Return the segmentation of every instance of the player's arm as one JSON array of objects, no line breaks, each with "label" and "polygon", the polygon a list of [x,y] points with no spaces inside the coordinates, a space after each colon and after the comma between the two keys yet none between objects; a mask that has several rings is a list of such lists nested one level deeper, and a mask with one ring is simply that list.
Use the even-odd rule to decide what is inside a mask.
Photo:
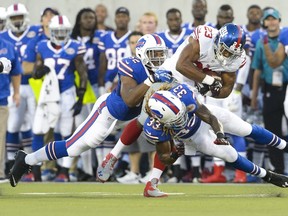
[{"label": "player's arm", "polygon": [[257,69],[254,71],[253,78],[252,94],[251,101],[251,108],[255,110],[258,108],[257,100],[258,94],[258,92],[260,85],[261,70]]},{"label": "player's arm", "polygon": [[229,96],[233,89],[235,81],[236,81],[236,72],[221,72],[222,85],[223,85],[221,89],[220,90],[219,94],[214,96],[216,98],[225,98]]},{"label": "player's arm", "polygon": [[126,104],[126,105],[130,107],[134,107],[142,102],[144,98],[144,96],[149,88],[149,86],[143,83],[142,83],[138,85],[136,81],[133,79],[127,76],[121,76],[121,94],[122,98]]},{"label": "player's arm", "polygon": [[107,68],[107,59],[105,53],[106,52],[101,52],[100,55],[100,63],[98,77],[98,82],[100,96],[101,95],[105,93],[105,76]]},{"label": "player's arm", "polygon": [[20,87],[21,79],[21,75],[19,74],[20,75],[15,75],[11,76],[11,80],[13,89],[13,101],[16,105],[18,107],[20,103]]},{"label": "player's arm", "polygon": [[284,45],[281,43],[278,44],[278,47],[276,51],[274,52],[272,51],[268,42],[268,40],[266,44],[264,41],[264,51],[268,64],[273,68],[275,68],[281,65],[283,65],[282,64],[286,57]]},{"label": "player's arm", "polygon": [[168,166],[168,165],[172,165],[178,158],[180,156],[184,154],[184,145],[185,144],[181,143],[176,146],[175,145],[173,140],[168,141],[158,142],[156,145],[156,151],[158,155],[160,161],[164,164]]},{"label": "player's arm", "polygon": [[38,53],[36,57],[36,62],[34,66],[34,71],[33,69],[32,77],[36,79],[40,79],[45,75],[49,73],[50,71],[49,67],[44,65],[44,62],[40,54]]},{"label": "player's arm", "polygon": [[78,73],[80,78],[80,82],[79,89],[84,89],[86,90],[88,76],[87,73],[87,68],[85,62],[83,58],[84,55],[82,54],[79,55],[78,54],[74,60],[75,66],[75,67]]},{"label": "player's arm", "polygon": [[189,42],[184,48],[180,54],[179,58],[176,64],[176,70],[186,77],[197,82],[202,83],[206,75],[200,69],[196,67],[193,63],[197,61],[199,58],[200,49],[199,42],[191,37],[189,37]]}]

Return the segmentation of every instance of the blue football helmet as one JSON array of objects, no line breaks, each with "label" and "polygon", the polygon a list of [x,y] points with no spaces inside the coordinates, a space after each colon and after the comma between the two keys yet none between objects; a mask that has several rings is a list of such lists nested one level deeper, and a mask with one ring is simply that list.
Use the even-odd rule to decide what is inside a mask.
[{"label": "blue football helmet", "polygon": [[221,65],[225,66],[231,64],[233,60],[241,56],[243,51],[244,46],[246,42],[246,37],[245,33],[242,28],[238,25],[232,24],[233,23],[229,23],[220,28],[220,29],[216,37],[215,36],[214,46],[214,50],[216,57],[216,58],[220,63]]}]

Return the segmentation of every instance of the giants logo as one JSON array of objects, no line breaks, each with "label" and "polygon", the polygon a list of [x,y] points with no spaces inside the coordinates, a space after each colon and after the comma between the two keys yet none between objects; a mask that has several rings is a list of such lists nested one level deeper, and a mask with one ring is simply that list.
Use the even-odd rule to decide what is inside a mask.
[{"label": "giants logo", "polygon": [[221,38],[227,35],[228,33],[227,27],[225,27],[227,26],[223,27],[219,30],[220,34],[220,36]]},{"label": "giants logo", "polygon": [[236,52],[241,52],[241,48],[242,44],[241,43],[237,43],[236,41],[230,46],[230,50],[232,50]]}]

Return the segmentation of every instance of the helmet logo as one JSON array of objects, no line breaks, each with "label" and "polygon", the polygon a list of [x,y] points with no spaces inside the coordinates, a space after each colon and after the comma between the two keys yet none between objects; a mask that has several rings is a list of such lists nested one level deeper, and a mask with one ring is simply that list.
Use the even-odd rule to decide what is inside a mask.
[{"label": "helmet logo", "polygon": [[236,51],[237,52],[241,52],[241,48],[242,44],[235,41],[230,47],[230,49]]},{"label": "helmet logo", "polygon": [[157,119],[162,119],[163,118],[163,114],[161,114],[158,110],[152,109],[151,111],[154,117],[159,118]]},{"label": "helmet logo", "polygon": [[143,37],[142,39],[139,40],[136,46],[137,49],[139,49],[143,47],[145,45],[146,41]]},{"label": "helmet logo", "polygon": [[220,31],[220,37],[224,37],[225,36],[228,34],[227,26],[222,27],[219,31]]}]

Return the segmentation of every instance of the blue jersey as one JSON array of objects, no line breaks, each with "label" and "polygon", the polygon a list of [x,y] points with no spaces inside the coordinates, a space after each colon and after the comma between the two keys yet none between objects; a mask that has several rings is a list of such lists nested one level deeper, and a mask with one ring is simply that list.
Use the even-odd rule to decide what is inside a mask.
[{"label": "blue jersey", "polygon": [[58,50],[54,48],[49,40],[44,40],[38,43],[37,49],[37,53],[39,53],[45,65],[48,65],[54,68],[58,78],[59,82],[60,93],[61,93],[70,88],[74,85],[74,81],[75,77],[74,75],[75,67],[74,61],[77,55],[84,54],[86,50],[83,44],[75,40],[70,39],[62,48]]},{"label": "blue jersey", "polygon": [[[187,22],[183,24],[182,27],[183,28],[185,28],[192,31],[193,32],[195,28],[197,28],[197,26],[195,27],[193,23],[189,22]],[[215,28],[215,25],[214,24],[210,22],[206,22],[206,23],[202,25],[205,25]]]},{"label": "blue jersey", "polygon": [[120,90],[121,86],[121,81],[120,77],[123,76],[127,76],[135,80],[138,85],[144,82],[148,77],[149,73],[148,71],[139,59],[135,57],[128,57],[130,58],[125,58],[120,61],[118,67],[118,77],[119,75],[118,85],[108,97],[106,103],[107,101],[107,106],[110,113],[117,119],[124,121],[130,120],[136,117],[140,114],[141,110],[141,105],[140,103],[137,107],[131,108],[126,105],[121,96]]},{"label": "blue jersey", "polygon": [[246,35],[246,42],[244,47],[244,49],[247,45],[249,49],[249,56],[252,57],[253,57],[256,47],[256,44],[260,37],[260,29],[257,29],[253,31],[249,31],[246,26],[247,25],[243,25],[241,26],[244,31]]},{"label": "blue jersey", "polygon": [[288,27],[286,27],[282,29],[279,35],[279,42],[283,44],[284,48],[285,46],[286,53],[288,53],[288,46],[287,48],[288,44]]},{"label": "blue jersey", "polygon": [[[180,140],[184,140],[189,138],[197,131],[201,124],[201,120],[195,113],[198,107],[195,97],[194,93],[188,85],[184,84],[179,84],[168,90],[179,98],[185,105],[189,111],[187,112],[188,116],[188,120],[186,125],[179,129],[172,129],[167,131],[160,122],[152,118],[148,117],[144,124],[143,130],[147,138],[152,142],[161,142],[168,141],[174,138]],[[173,133],[173,137],[172,136]]]},{"label": "blue jersey", "polygon": [[94,37],[93,38],[91,42],[90,37],[86,38],[79,38],[78,40],[85,44],[86,48],[86,52],[84,55],[84,60],[86,64],[87,68],[88,76],[88,80],[90,81],[91,85],[98,83],[98,78],[99,64],[100,50],[98,46],[100,35],[103,33],[99,31],[95,31]]},{"label": "blue jersey", "polygon": [[105,76],[105,82],[109,81],[112,82],[117,74],[117,65],[120,60],[124,57],[126,50],[128,39],[129,34],[130,35],[131,31],[128,31],[125,35],[120,38],[116,38],[115,36],[115,32],[114,31],[111,31],[107,32],[101,36],[99,44],[99,48],[101,52],[105,52],[105,55],[107,59],[107,68]]},{"label": "blue jersey", "polygon": [[36,47],[39,42],[43,40],[48,40],[48,38],[44,32],[42,28],[41,28],[36,36],[28,42],[23,59],[23,61],[29,62],[33,63],[36,62],[37,53],[36,51]]},{"label": "blue jersey", "polygon": [[169,34],[169,30],[167,30],[163,32],[158,33],[158,34],[164,41],[169,50],[169,56],[170,56],[175,53],[177,49],[184,41],[193,31],[190,29],[182,28],[182,30],[179,36],[176,37],[178,38],[174,38]]},{"label": "blue jersey", "polygon": [[[29,26],[22,34],[20,37],[15,36],[12,32],[11,30],[8,30],[1,32],[0,37],[6,40],[15,45],[16,48],[22,64],[22,61],[24,56],[25,50],[27,46],[28,42],[36,36],[37,36],[41,28],[41,26]],[[30,75],[23,75],[21,80],[21,84],[28,84],[28,79],[32,76]]]},{"label": "blue jersey", "polygon": [[15,76],[21,74],[22,74],[22,69],[17,50],[16,49],[14,45],[9,42],[4,40],[0,37],[0,58],[5,57],[11,61],[12,67],[12,68],[9,74],[6,74],[0,73],[0,106],[6,106],[8,103],[7,98],[10,94],[10,81],[11,77],[9,76]]}]

